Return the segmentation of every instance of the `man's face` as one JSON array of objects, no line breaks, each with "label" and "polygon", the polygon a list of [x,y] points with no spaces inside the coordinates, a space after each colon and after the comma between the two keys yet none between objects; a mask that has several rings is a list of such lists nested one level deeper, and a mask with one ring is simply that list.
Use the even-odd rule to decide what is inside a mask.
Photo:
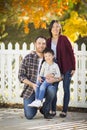
[{"label": "man's face", "polygon": [[35,43],[36,52],[41,53],[43,52],[46,47],[46,40],[43,38],[38,38]]}]

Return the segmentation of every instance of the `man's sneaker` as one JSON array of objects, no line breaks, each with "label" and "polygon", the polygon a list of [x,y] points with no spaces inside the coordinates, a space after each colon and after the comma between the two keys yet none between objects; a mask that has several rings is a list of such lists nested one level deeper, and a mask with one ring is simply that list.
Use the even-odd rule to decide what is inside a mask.
[{"label": "man's sneaker", "polygon": [[53,117],[50,113],[46,113],[45,115],[44,113],[44,118],[48,119],[52,119]]},{"label": "man's sneaker", "polygon": [[27,105],[30,107],[38,107],[36,108],[42,107],[42,102],[40,100],[36,100],[34,101],[30,104]]},{"label": "man's sneaker", "polygon": [[44,114],[42,106],[39,110],[41,114]]}]

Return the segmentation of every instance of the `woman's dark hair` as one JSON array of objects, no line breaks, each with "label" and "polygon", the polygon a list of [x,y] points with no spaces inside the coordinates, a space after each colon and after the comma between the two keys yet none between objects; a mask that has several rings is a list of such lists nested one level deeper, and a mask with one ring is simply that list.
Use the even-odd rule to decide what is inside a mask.
[{"label": "woman's dark hair", "polygon": [[[52,32],[51,31],[54,23],[59,23],[60,24],[58,20],[52,20],[49,26],[49,31],[51,38],[52,36]],[[62,32],[61,28],[59,34],[61,34],[61,30]]]}]

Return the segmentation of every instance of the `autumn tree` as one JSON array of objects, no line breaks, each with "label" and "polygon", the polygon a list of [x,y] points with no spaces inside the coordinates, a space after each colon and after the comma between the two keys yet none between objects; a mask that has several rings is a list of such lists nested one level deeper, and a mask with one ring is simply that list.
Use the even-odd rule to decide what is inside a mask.
[{"label": "autumn tree", "polygon": [[48,23],[49,22],[51,18],[55,18],[57,16],[59,17],[63,15],[65,11],[69,9],[73,4],[73,3],[77,3],[79,0],[50,0],[22,0],[18,1],[20,0],[0,0],[0,15],[1,19],[2,19],[0,23],[3,23],[4,22],[8,24],[16,24],[16,22],[19,26],[21,22],[24,22],[25,33],[28,33],[29,29],[28,31],[27,25],[30,23],[34,23],[36,29],[37,28],[39,27],[46,28],[46,23]]},{"label": "autumn tree", "polygon": [[[78,24],[81,22],[77,22],[79,21],[85,21],[84,23],[85,25],[84,25],[80,27],[86,26],[86,25],[86,21],[87,15],[85,11],[86,6],[86,0],[19,0],[0,0],[0,34],[0,38],[2,38],[6,36],[7,34],[5,31],[5,29],[6,25],[10,25],[14,26],[16,23],[19,28],[22,23],[23,25],[24,31],[27,35],[29,32],[29,23],[33,23],[36,29],[39,28],[46,28],[46,25],[53,19],[57,19],[65,21],[64,23],[63,21],[63,30],[66,35],[67,35],[70,33],[66,30],[69,30],[69,28],[72,24],[72,29],[74,25],[74,27],[73,31],[71,31],[71,37],[69,36],[73,41],[77,38],[73,37],[73,36],[72,32],[73,33],[76,35],[77,35],[74,31],[81,33],[83,37],[83,33],[82,34],[81,30],[79,32],[79,27],[76,31],[75,28],[76,24],[73,24],[73,19],[75,20],[74,22]],[[75,16],[71,14],[70,16],[70,14],[73,9],[77,12],[77,17],[75,12]],[[81,14],[80,16],[78,15],[79,13]],[[67,20],[66,20],[67,18],[69,19]],[[85,7],[84,9],[82,8]],[[68,13],[68,17],[67,16]],[[78,21],[76,21],[77,19]],[[65,16],[65,19],[64,18]]]}]

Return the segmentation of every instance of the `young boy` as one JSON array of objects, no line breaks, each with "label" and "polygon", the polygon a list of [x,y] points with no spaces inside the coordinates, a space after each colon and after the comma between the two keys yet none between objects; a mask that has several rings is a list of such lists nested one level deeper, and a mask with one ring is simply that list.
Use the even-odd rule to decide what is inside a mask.
[{"label": "young boy", "polygon": [[[28,106],[40,108],[38,107],[41,107],[43,104],[42,105],[44,97],[45,96],[46,88],[50,85],[51,85],[51,84],[50,82],[49,84],[49,79],[50,77],[54,77],[58,79],[58,83],[61,79],[60,72],[58,65],[54,62],[54,51],[51,49],[45,49],[44,54],[44,58],[45,60],[43,64],[42,65],[39,77],[37,82],[37,86],[35,96],[35,101],[34,101],[30,104],[28,104]],[[58,85],[56,82],[52,84],[52,86],[53,84],[53,87],[57,87]]]}]

